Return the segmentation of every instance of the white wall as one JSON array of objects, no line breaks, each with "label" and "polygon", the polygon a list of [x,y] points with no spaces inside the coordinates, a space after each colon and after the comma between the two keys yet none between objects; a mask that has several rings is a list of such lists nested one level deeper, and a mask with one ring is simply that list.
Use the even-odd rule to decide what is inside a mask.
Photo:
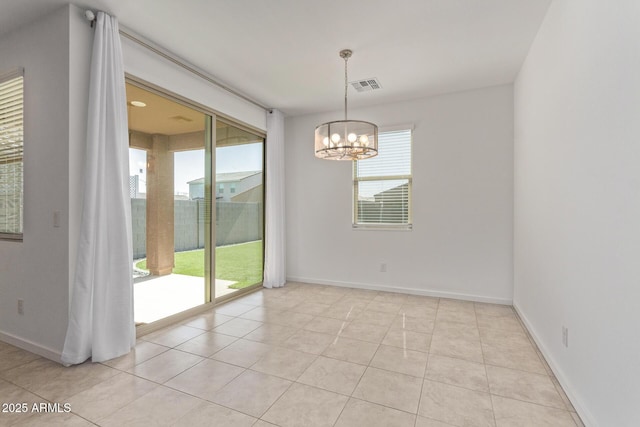
[{"label": "white wall", "polygon": [[213,85],[125,37],[121,37],[125,67],[126,72],[138,78],[193,101],[261,130],[266,130],[266,113],[263,109],[236,96],[219,87]]},{"label": "white wall", "polygon": [[[557,0],[552,4],[515,84],[515,275],[514,304],[525,320],[584,421],[589,426],[640,426],[640,261],[640,3],[634,0],[607,2],[596,0]],[[561,329],[564,324],[569,328],[569,347],[561,345]]]},{"label": "white wall", "polygon": [[[342,118],[342,111],[288,118],[285,124],[286,156],[287,274],[289,280],[365,287],[506,303],[512,301],[513,113],[513,86],[507,85],[349,111],[350,118],[374,121],[381,127],[409,123],[414,123],[413,148],[413,207],[414,227],[412,231],[372,231],[352,230],[352,167],[350,162],[335,162],[316,159],[313,153],[313,131],[321,122]],[[380,263],[387,263],[387,273],[380,273]]]},{"label": "white wall", "polygon": [[[21,66],[25,68],[25,92],[24,111],[25,119],[24,188],[24,242],[0,242],[0,338],[52,358],[61,351],[66,331],[70,277],[69,268],[76,261],[69,256],[76,253],[69,235],[74,235],[75,222],[69,222],[77,216],[78,203],[70,192],[76,187],[69,179],[70,169],[78,169],[79,158],[69,150],[83,139],[86,106],[78,96],[78,85],[85,83],[82,78],[76,79],[88,65],[88,51],[82,51],[84,43],[73,44],[78,49],[70,54],[70,39],[77,37],[92,37],[85,25],[80,28],[81,12],[73,6],[65,6],[47,17],[6,35],[0,41],[0,56],[3,69]],[[60,228],[53,228],[53,211],[59,211],[62,219]],[[17,298],[24,299],[24,315],[17,315]]]}]

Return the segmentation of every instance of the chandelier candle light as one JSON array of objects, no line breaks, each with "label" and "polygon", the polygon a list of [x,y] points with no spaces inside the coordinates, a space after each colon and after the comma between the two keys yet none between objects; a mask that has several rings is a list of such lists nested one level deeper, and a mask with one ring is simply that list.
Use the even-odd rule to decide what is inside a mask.
[{"label": "chandelier candle light", "polygon": [[378,127],[374,124],[366,121],[352,120],[347,120],[347,90],[348,86],[347,71],[347,63],[352,54],[351,50],[348,49],[340,51],[340,57],[344,59],[345,65],[345,85],[344,108],[344,120],[340,120],[324,123],[316,127],[315,132],[315,156],[322,159],[335,160],[360,160],[376,156],[378,153]]}]

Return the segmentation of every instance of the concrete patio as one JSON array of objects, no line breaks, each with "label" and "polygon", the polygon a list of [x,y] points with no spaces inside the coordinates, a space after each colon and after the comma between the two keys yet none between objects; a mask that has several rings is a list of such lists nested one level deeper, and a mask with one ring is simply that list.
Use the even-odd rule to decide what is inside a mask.
[{"label": "concrete patio", "polygon": [[[147,276],[134,279],[134,316],[136,324],[152,322],[180,312],[204,303],[205,291],[205,283],[204,278],[177,274],[171,274],[162,276]],[[228,287],[236,282],[232,281],[215,279],[215,297],[219,297],[238,291]]]}]

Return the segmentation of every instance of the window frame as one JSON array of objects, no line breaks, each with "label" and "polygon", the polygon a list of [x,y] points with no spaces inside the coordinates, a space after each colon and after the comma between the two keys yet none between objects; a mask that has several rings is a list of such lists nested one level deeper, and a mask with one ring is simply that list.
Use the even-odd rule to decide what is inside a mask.
[{"label": "window frame", "polygon": [[24,67],[16,67],[5,71],[7,72],[0,73],[0,84],[4,83],[13,79],[20,78],[22,79],[21,85],[22,95],[22,118],[21,122],[22,128],[22,154],[21,159],[22,167],[21,198],[22,206],[20,210],[20,215],[21,231],[18,233],[13,233],[2,231],[0,231],[0,241],[7,241],[22,242],[24,238],[24,197],[25,199],[24,190],[24,161],[25,157],[24,152],[24,131],[25,125],[24,102],[25,82],[24,71]]},{"label": "window frame", "polygon": [[[409,145],[410,153],[409,168],[411,172],[407,175],[395,175],[366,177],[358,178],[357,161],[353,161],[352,172],[352,191],[353,195],[352,206],[352,230],[377,230],[400,231],[411,231],[413,228],[413,217],[412,213],[413,201],[413,142],[414,124],[401,124],[403,125],[387,126],[379,129],[378,137],[386,133],[401,131],[410,131],[410,137]],[[407,223],[358,223],[358,183],[369,181],[384,181],[387,180],[407,180],[408,196]]]}]

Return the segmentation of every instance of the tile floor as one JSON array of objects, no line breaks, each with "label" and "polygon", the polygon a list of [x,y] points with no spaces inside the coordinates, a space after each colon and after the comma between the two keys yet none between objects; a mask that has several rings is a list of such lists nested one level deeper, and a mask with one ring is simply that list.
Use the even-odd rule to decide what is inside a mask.
[{"label": "tile floor", "polygon": [[68,368],[0,342],[0,400],[4,403],[69,403],[72,412],[46,413],[0,413],[0,425],[42,426],[144,426],[161,425],[184,426],[385,426],[437,427],[454,426],[582,426],[579,418],[511,307],[382,292],[315,285],[289,283],[285,288],[255,292],[172,327],[143,336],[131,354],[100,364],[87,363]]}]

